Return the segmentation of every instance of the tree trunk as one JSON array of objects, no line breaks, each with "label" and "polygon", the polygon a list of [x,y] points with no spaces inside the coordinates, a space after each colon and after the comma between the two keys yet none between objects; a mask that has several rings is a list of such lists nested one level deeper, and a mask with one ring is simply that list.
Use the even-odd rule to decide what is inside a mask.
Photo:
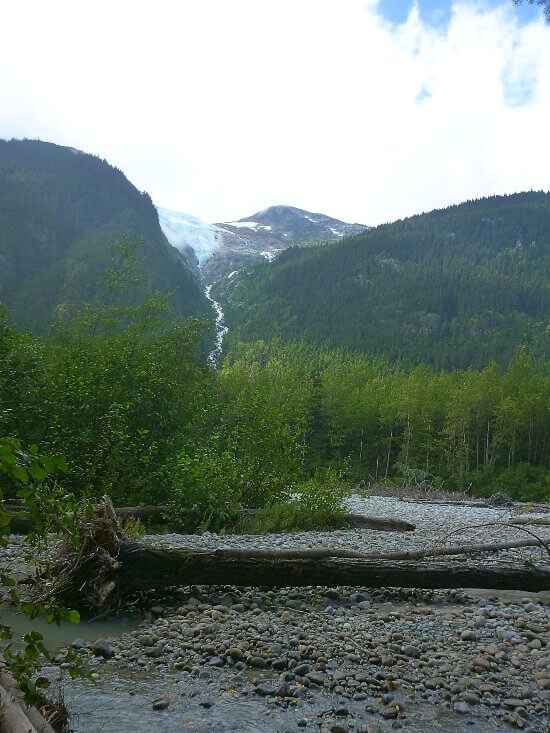
[{"label": "tree trunk", "polygon": [[[352,527],[373,529],[380,531],[390,531],[399,532],[414,531],[416,527],[412,523],[387,517],[371,517],[349,513],[345,515],[344,521]],[[115,509],[116,516],[123,519],[131,518],[138,519],[152,519],[159,523],[165,523],[169,517],[169,513],[166,507],[144,506],[142,507],[121,507]],[[18,512],[11,517],[10,530],[13,534],[26,534],[32,529],[32,520],[24,514],[28,512],[25,507],[5,507],[9,512]],[[253,515],[255,510],[243,510],[243,515]]]},{"label": "tree trunk", "polygon": [[284,553],[243,551],[236,557],[234,551],[200,551],[185,549],[153,549],[141,544],[122,541],[119,555],[120,567],[116,574],[119,590],[123,597],[134,592],[180,585],[207,584],[271,587],[298,586],[330,586],[349,585],[379,588],[383,587],[452,588],[482,588],[533,591],[550,590],[550,567],[498,565],[492,567],[469,564],[421,562],[415,563],[381,559],[335,558],[336,551],[325,551],[325,556],[309,558],[296,554],[295,559],[284,559]]},{"label": "tree trunk", "polygon": [[416,525],[402,520],[394,519],[390,517],[373,517],[354,514],[346,514],[344,519],[351,527],[371,529],[381,531],[407,532],[416,530]]},{"label": "tree trunk", "polygon": [[2,707],[0,711],[0,732],[5,733],[54,733],[53,728],[36,709],[27,707],[23,700],[23,695],[13,677],[4,672],[0,672],[0,701]]},{"label": "tree trunk", "polygon": [[527,514],[514,517],[508,520],[510,524],[517,525],[529,525],[550,526],[550,514],[544,517],[531,517]]}]

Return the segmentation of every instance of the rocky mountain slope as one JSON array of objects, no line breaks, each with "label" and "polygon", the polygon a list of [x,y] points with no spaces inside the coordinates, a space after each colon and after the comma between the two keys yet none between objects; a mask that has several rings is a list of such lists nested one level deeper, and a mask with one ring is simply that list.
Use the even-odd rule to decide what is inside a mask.
[{"label": "rocky mountain slope", "polygon": [[158,209],[161,226],[171,244],[187,255],[192,249],[206,284],[211,285],[215,283],[221,288],[223,280],[231,279],[235,274],[248,264],[265,260],[271,261],[281,252],[289,247],[339,241],[343,238],[365,231],[368,227],[360,224],[351,224],[323,215],[288,206],[273,206],[237,221],[209,224],[189,215],[160,208]]}]

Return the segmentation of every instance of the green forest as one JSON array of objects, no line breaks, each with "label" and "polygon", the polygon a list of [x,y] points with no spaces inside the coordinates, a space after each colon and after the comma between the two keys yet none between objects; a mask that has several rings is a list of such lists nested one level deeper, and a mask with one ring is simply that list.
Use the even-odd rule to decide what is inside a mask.
[{"label": "green forest", "polygon": [[[154,524],[115,519],[116,530],[131,538],[145,531],[265,533],[348,528],[347,498],[354,489],[398,493],[408,489],[453,492],[470,497],[503,494],[511,500],[531,503],[550,500],[550,374],[547,356],[549,194],[532,193],[473,202],[385,226],[337,244],[288,250],[275,260],[238,275],[225,306],[230,330],[221,364],[208,357],[212,342],[211,312],[196,274],[166,242],[150,199],[133,188],[120,172],[97,159],[73,152],[39,144],[37,157],[29,147],[8,147],[0,175],[0,342],[0,548],[5,547],[15,520],[25,520],[33,553],[45,548],[51,532],[62,538],[66,565],[76,567],[78,581],[65,592],[62,582],[46,600],[25,601],[10,570],[0,569],[3,594],[29,618],[79,622],[79,609],[95,609],[92,593],[78,572],[102,579],[103,547],[86,533],[106,527],[108,507],[155,506]],[[2,625],[3,660],[29,704],[50,705],[43,692],[51,683],[39,673],[49,653],[39,631],[21,636],[22,651],[12,651],[13,631]],[[72,677],[91,675],[82,655],[70,649],[64,663]],[[79,163],[69,186],[62,185],[74,159]],[[91,565],[78,563],[92,545]]]},{"label": "green forest", "polygon": [[64,455],[70,471],[57,479],[61,487],[81,499],[96,499],[107,492],[118,505],[149,503],[168,505],[173,526],[189,531],[235,527],[242,507],[282,512],[274,526],[321,526],[336,519],[344,486],[357,482],[413,485],[426,481],[438,487],[483,495],[501,491],[515,499],[534,500],[550,499],[550,414],[548,410],[550,375],[522,350],[504,368],[493,362],[480,370],[439,371],[425,365],[406,370],[381,357],[370,357],[341,350],[323,350],[303,342],[284,344],[281,340],[235,344],[219,372],[206,362],[201,345],[205,323],[197,319],[178,319],[170,315],[167,299],[156,295],[135,306],[125,306],[115,315],[112,309],[89,308],[71,322],[59,321],[46,337],[20,333],[4,314],[0,331],[0,434],[47,456]]},{"label": "green forest", "polygon": [[[249,531],[331,525],[341,521],[342,497],[355,483],[401,485],[429,484],[446,490],[485,494],[501,491],[515,499],[532,500],[550,497],[550,381],[547,364],[550,194],[533,192],[474,201],[379,227],[339,243],[284,251],[276,260],[240,273],[225,305],[229,333],[224,361],[217,369],[206,358],[211,337],[210,310],[197,275],[163,237],[153,203],[118,171],[97,157],[38,141],[5,141],[0,143],[0,435],[15,451],[64,458],[69,472],[56,478],[57,487],[84,502],[109,494],[117,505],[153,504],[167,506],[173,527],[187,531],[239,527],[244,507],[261,511],[256,522],[245,526]],[[16,498],[18,483],[8,478],[7,497]]]},{"label": "green forest", "polygon": [[20,327],[43,333],[55,317],[62,317],[83,304],[108,302],[110,295],[104,288],[104,272],[111,264],[110,243],[120,242],[123,234],[131,241],[139,238],[143,241],[138,253],[142,278],[124,291],[128,303],[138,303],[143,296],[160,288],[173,292],[175,313],[186,316],[210,314],[209,306],[197,275],[166,240],[160,228],[157,212],[148,194],[140,191],[128,181],[122,172],[99,158],[74,149],[36,140],[0,140],[0,301],[9,307]]},{"label": "green forest", "polygon": [[547,357],[549,344],[548,317],[550,310],[550,193],[529,192],[478,200],[383,225],[337,244],[289,249],[271,263],[263,263],[234,278],[235,286],[223,306],[232,339],[246,341],[279,337],[287,341],[302,339],[326,347],[340,347],[370,355],[383,355],[408,367],[424,363],[443,369],[483,369],[492,359],[504,367],[521,348],[527,348],[535,359]]}]

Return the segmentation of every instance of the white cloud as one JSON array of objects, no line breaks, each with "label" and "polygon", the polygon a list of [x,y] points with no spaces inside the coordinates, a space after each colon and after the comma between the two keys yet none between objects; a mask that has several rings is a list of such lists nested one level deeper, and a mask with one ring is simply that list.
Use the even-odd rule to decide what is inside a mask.
[{"label": "white cloud", "polygon": [[375,0],[130,0],[84,2],[20,0],[3,8],[3,36],[0,48],[0,137],[38,137],[99,154],[123,170],[139,188],[148,190],[158,205],[189,212],[208,220],[231,220],[276,203],[287,203],[351,220],[375,223],[473,197],[532,188],[550,188],[550,156],[545,130],[550,128],[550,29],[540,20],[520,27],[509,0],[492,9],[472,2],[456,2],[448,27],[427,26],[414,9],[405,24],[396,27],[382,20]]}]

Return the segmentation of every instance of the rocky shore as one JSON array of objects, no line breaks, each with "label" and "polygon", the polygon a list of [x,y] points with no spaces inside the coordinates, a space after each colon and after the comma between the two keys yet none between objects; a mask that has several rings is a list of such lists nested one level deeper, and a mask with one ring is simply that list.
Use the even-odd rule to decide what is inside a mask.
[{"label": "rocky shore", "polygon": [[[100,680],[94,688],[82,682],[65,683],[65,695],[73,714],[76,733],[143,731],[240,731],[276,733],[305,730],[327,733],[378,733],[400,729],[427,732],[469,730],[480,733],[511,729],[541,733],[548,730],[550,691],[550,594],[482,591],[337,588],[292,588],[266,591],[229,586],[176,588],[168,598],[143,593],[135,602],[146,611],[140,627],[130,633],[89,642],[75,638],[73,646],[88,654]],[[415,533],[399,534],[359,530],[263,536],[169,535],[146,537],[143,541],[160,546],[213,547],[341,547],[385,551],[453,543],[515,539],[521,530],[500,526],[512,510],[407,503],[391,498],[373,497],[368,499],[352,498],[352,510],[401,518],[418,525]],[[548,562],[538,549],[526,548],[475,558],[479,562],[499,562],[503,557],[521,562]],[[63,656],[58,656],[58,672],[63,670]]]},{"label": "rocky shore", "polygon": [[[438,592],[384,590],[368,592],[350,588],[326,589],[285,589],[276,592],[198,587],[180,590],[178,606],[152,606],[151,615],[139,630],[116,639],[96,641],[90,648],[100,666],[129,667],[171,679],[175,673],[205,681],[204,708],[219,705],[223,692],[257,699],[259,704],[284,708],[295,707],[323,692],[334,697],[328,722],[301,717],[298,727],[341,733],[348,730],[373,731],[401,728],[414,712],[415,702],[427,702],[465,717],[483,719],[495,730],[506,723],[523,730],[542,731],[547,721],[550,690],[549,617],[547,605],[528,598],[467,595],[458,591]],[[168,710],[173,698],[169,692],[150,703],[155,710]],[[348,710],[350,702],[362,704],[362,712]]]},{"label": "rocky shore", "polygon": [[[140,629],[116,639],[101,639],[88,647],[100,672],[125,669],[134,679],[164,680],[152,686],[145,717],[160,730],[203,730],[225,730],[354,732],[373,733],[399,729],[492,731],[509,728],[533,731],[547,731],[550,694],[550,595],[501,592],[424,591],[401,589],[372,590],[356,588],[293,588],[269,591],[198,586],[176,590],[172,598],[142,597],[139,602],[150,607]],[[521,530],[501,526],[512,510],[407,503],[391,498],[350,499],[352,511],[402,518],[417,524],[417,531],[405,535],[364,530],[267,536],[166,535],[143,538],[145,542],[164,547],[341,547],[385,551],[449,543],[514,539]],[[480,562],[498,562],[505,559],[545,561],[538,550],[530,548],[476,558]],[[229,722],[240,701],[247,706],[247,721],[234,728]],[[200,722],[191,713],[198,704],[202,710]]]}]

